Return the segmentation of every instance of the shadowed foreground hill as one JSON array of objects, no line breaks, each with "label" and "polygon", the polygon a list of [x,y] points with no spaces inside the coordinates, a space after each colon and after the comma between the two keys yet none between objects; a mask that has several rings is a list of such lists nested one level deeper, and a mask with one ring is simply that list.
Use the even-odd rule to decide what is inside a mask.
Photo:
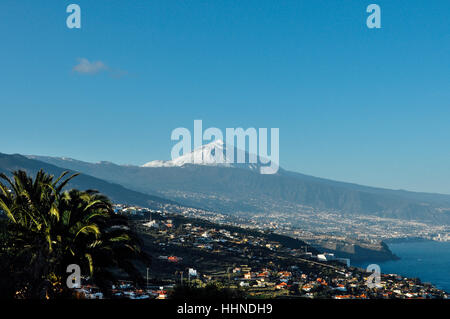
[{"label": "shadowed foreground hill", "polygon": [[[82,174],[75,179],[71,180],[67,187],[69,188],[84,189],[94,189],[108,196],[113,202],[146,207],[153,208],[165,203],[174,203],[170,201],[159,197],[130,190],[120,185],[105,181],[82,173]],[[68,169],[58,167],[53,165],[19,155],[9,155],[0,153],[0,172],[10,176],[12,171],[20,170],[24,170],[30,175],[34,175],[41,169],[52,175],[58,176]]]}]

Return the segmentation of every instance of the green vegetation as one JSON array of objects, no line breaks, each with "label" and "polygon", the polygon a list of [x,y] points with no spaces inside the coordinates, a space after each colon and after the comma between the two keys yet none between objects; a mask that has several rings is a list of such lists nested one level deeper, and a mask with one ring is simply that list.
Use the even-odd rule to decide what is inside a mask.
[{"label": "green vegetation", "polygon": [[0,298],[50,298],[71,297],[72,291],[66,287],[67,265],[78,264],[83,275],[89,275],[92,281],[107,294],[113,280],[120,274],[125,274],[138,282],[143,282],[136,266],[136,261],[149,258],[141,251],[137,236],[129,229],[127,219],[114,213],[109,199],[93,190],[82,191],[76,190],[62,191],[68,182],[78,174],[66,178],[67,171],[56,179],[40,170],[34,180],[23,171],[15,171],[11,179],[4,174],[0,174],[0,210],[5,216],[0,219]]}]

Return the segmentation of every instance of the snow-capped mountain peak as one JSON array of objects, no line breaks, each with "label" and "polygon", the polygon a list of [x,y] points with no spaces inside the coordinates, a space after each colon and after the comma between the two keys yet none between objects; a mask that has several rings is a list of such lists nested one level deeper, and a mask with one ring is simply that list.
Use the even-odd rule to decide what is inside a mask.
[{"label": "snow-capped mountain peak", "polygon": [[[230,167],[245,168],[253,170],[258,169],[258,163],[228,163],[226,160],[226,153],[227,145],[221,140],[215,140],[212,142],[202,146],[187,154],[181,156],[172,160],[165,161],[157,160],[146,163],[141,167],[181,167],[188,164],[192,164],[210,166],[219,166]],[[233,146],[235,155],[237,153],[237,149]],[[248,157],[247,152],[245,157]]]}]

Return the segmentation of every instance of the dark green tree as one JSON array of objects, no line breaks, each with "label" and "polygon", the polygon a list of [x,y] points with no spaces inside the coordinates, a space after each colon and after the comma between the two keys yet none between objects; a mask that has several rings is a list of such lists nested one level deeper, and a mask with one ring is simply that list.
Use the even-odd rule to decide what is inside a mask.
[{"label": "dark green tree", "polygon": [[136,266],[136,260],[144,260],[149,263],[148,257],[141,251],[138,238],[130,229],[126,218],[114,214],[111,203],[108,198],[95,191],[63,190],[75,174],[66,179],[67,171],[56,179],[40,170],[34,180],[23,171],[15,171],[12,179],[1,173],[0,177],[5,183],[0,183],[0,208],[8,218],[7,235],[2,250],[2,255],[9,260],[10,265],[8,270],[15,285],[15,297],[24,298],[52,298],[71,295],[71,291],[67,288],[65,280],[67,265],[78,264],[82,270],[82,274],[88,275],[106,294],[111,283],[118,274],[126,274],[135,281],[144,282]]}]

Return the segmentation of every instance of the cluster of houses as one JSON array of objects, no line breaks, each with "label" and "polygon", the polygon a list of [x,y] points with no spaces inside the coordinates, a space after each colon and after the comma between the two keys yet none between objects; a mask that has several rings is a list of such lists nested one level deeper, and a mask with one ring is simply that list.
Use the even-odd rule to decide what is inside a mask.
[{"label": "cluster of houses", "polygon": [[[131,282],[125,281],[121,281],[116,284],[112,286],[111,294],[112,293],[110,298],[125,299],[143,300],[144,299],[168,299],[168,289],[172,289],[174,287],[152,287],[150,286],[145,289],[138,288]],[[86,283],[81,285],[81,287],[76,289],[75,292],[80,299],[104,299],[105,297],[103,293],[94,285]]]},{"label": "cluster of houses", "polygon": [[[369,274],[363,270],[351,267],[349,259],[336,257],[333,253],[324,252],[319,254],[308,251],[308,246],[293,248],[284,247],[280,242],[268,240],[266,236],[259,236],[253,233],[235,231],[217,224],[205,226],[165,214],[161,214],[152,220],[146,217],[135,222],[136,230],[155,235],[160,247],[164,247],[164,255],[160,254],[156,257],[160,262],[179,267],[184,270],[188,269],[188,274],[204,284],[220,281],[223,286],[238,287],[250,293],[255,292],[267,293],[272,291],[278,295],[293,295],[311,298],[357,299],[380,298],[448,298],[446,293],[418,280],[405,278],[395,275],[382,275],[381,280],[374,288],[369,288],[367,282]],[[205,270],[197,272],[189,260],[173,253],[174,247],[193,253],[203,251],[210,254],[217,254],[225,259],[235,257],[247,262],[251,265],[232,266],[219,264],[216,268],[222,267],[222,273],[216,269],[209,273]],[[156,298],[163,299],[170,295],[171,287],[140,290],[131,286],[118,284],[113,289],[115,297],[135,299]],[[139,207],[116,207],[118,213],[146,215]],[[96,290],[83,287],[86,296],[101,297]],[[166,280],[171,281],[173,285],[179,283],[172,273],[167,273]]]},{"label": "cluster of houses", "polygon": [[448,295],[442,291],[437,289],[431,285],[422,283],[416,279],[404,278],[395,274],[381,275],[381,281],[373,288],[369,288],[366,283],[369,276],[355,272],[346,271],[340,274],[342,276],[325,276],[321,277],[317,274],[311,273],[307,274],[300,271],[297,267],[293,267],[289,270],[275,271],[265,268],[258,271],[250,271],[247,269],[239,267],[232,270],[234,274],[241,274],[234,279],[239,281],[239,287],[270,288],[280,291],[285,291],[287,295],[296,295],[309,298],[322,297],[337,299],[367,299],[371,298],[386,299],[429,299],[442,298],[447,299]]}]

